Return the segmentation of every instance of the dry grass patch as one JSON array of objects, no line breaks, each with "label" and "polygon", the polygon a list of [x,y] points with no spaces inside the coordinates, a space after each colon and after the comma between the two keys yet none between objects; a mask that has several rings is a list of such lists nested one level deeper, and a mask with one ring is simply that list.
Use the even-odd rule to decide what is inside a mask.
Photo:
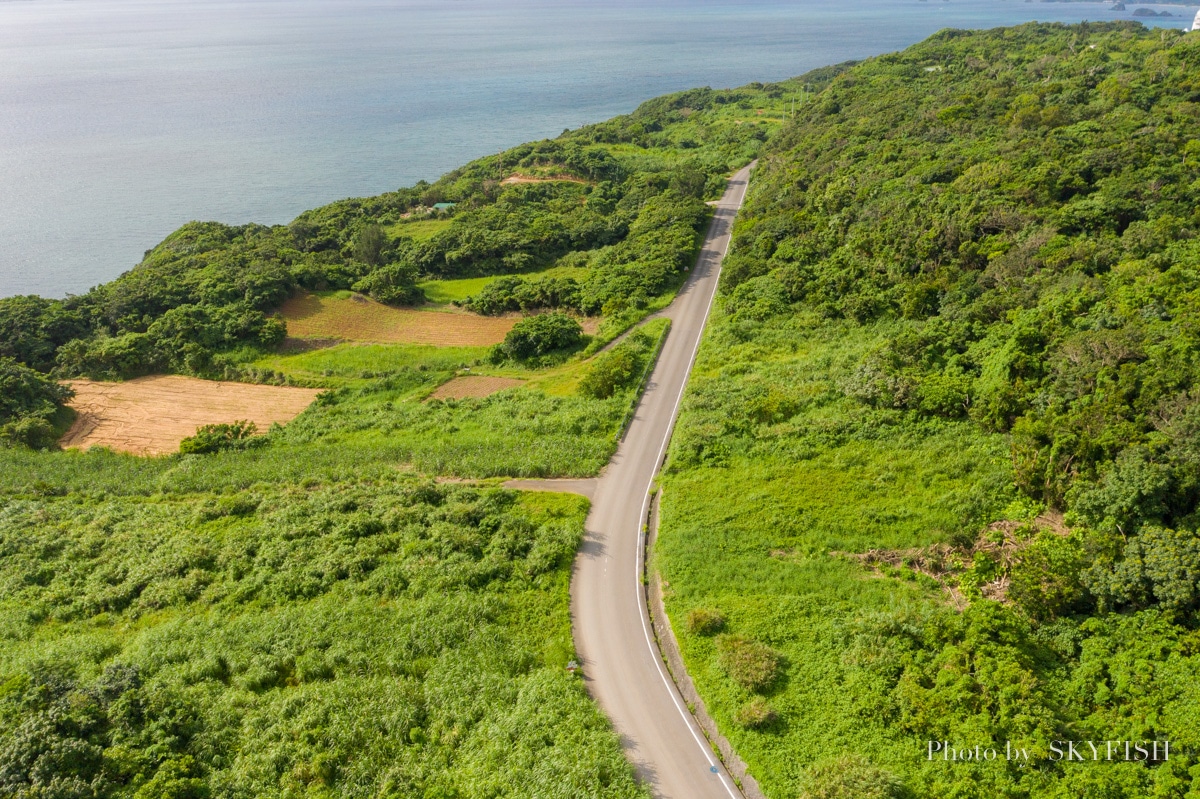
[{"label": "dry grass patch", "polygon": [[453,378],[440,386],[428,399],[457,399],[471,397],[484,397],[502,390],[521,385],[526,381],[512,378],[481,376],[472,375]]},{"label": "dry grass patch", "polygon": [[273,423],[290,421],[311,403],[321,390],[208,381],[182,376],[150,376],[119,383],[80,380],[69,383],[77,394],[70,404],[78,416],[60,443],[64,448],[83,448],[101,446],[138,455],[155,455],[177,451],[182,438],[194,435],[199,426],[249,420],[264,432]]},{"label": "dry grass patch", "polygon": [[515,173],[501,181],[502,185],[522,184],[552,182],[570,182],[580,184],[587,184],[589,181],[570,175],[550,175],[540,176]]},{"label": "dry grass patch", "polygon": [[[967,572],[976,570],[981,558],[994,566],[974,588],[982,598],[1010,604],[1011,571],[1019,563],[1039,532],[1046,532],[1063,538],[1071,534],[1059,512],[1047,511],[1026,525],[1015,521],[999,521],[988,525],[970,546],[959,546],[943,543],[907,549],[873,549],[860,553],[830,552],[832,556],[841,557],[860,563],[877,575],[891,574],[903,569],[932,579],[941,586],[950,604],[957,610],[964,610],[970,603],[961,581]],[[786,554],[772,555],[786,560]]]},{"label": "dry grass patch", "polygon": [[342,297],[301,293],[287,301],[280,310],[287,323],[290,336],[303,339],[335,339],[360,342],[427,344],[439,346],[488,346],[501,342],[519,318],[515,317],[485,317],[463,311],[445,310],[431,311],[392,308],[358,294]]}]

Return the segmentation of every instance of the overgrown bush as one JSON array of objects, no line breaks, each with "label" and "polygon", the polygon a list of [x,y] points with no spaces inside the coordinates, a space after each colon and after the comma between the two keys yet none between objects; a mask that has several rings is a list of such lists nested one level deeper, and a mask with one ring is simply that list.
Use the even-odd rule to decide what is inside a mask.
[{"label": "overgrown bush", "polygon": [[708,636],[716,634],[723,630],[726,622],[724,615],[718,610],[710,608],[696,608],[688,612],[686,622],[688,630],[694,634]]},{"label": "overgrown bush", "polygon": [[181,442],[179,450],[181,454],[209,454],[221,451],[244,448],[251,444],[258,429],[254,422],[242,420],[229,424],[210,424],[199,427],[194,436],[184,438]]},{"label": "overgrown bush", "polygon": [[30,416],[47,418],[74,395],[73,390],[44,376],[8,357],[0,357],[0,424]]},{"label": "overgrown bush", "polygon": [[[46,496],[9,502],[0,518],[0,620],[7,637],[0,663],[0,796],[110,799],[195,799],[216,796],[280,796],[294,790],[355,799],[392,795],[444,796],[462,793],[484,781],[501,796],[644,798],[605,718],[564,666],[570,652],[569,563],[582,533],[586,504],[574,496],[548,498],[398,478],[390,471],[322,485],[259,484],[255,494],[168,492],[158,497]],[[219,482],[228,464],[197,460],[185,469],[192,477]],[[158,459],[147,466],[177,467]]]},{"label": "overgrown bush", "polygon": [[34,449],[48,449],[56,446],[58,438],[58,432],[52,423],[45,418],[38,416],[25,416],[0,425],[0,444],[11,446],[19,446]]},{"label": "overgrown bush", "polygon": [[578,321],[568,315],[560,313],[548,313],[528,317],[516,323],[506,335],[504,341],[492,350],[493,360],[498,361],[509,359],[525,361],[566,352],[583,344],[583,331]]},{"label": "overgrown bush", "polygon": [[782,656],[769,646],[740,634],[725,634],[716,639],[719,663],[728,675],[736,682],[748,691],[761,692],[769,690],[781,676],[782,668]]},{"label": "overgrown bush", "polygon": [[51,420],[59,410],[74,394],[73,390],[50,379],[8,357],[0,356],[0,443],[10,446],[23,446],[41,450],[55,445],[56,433]]},{"label": "overgrown bush", "polygon": [[639,376],[641,363],[636,353],[629,348],[618,347],[612,351],[600,355],[581,379],[579,385],[580,392],[587,396],[603,399],[610,397],[618,391],[632,386]]},{"label": "overgrown bush", "polygon": [[806,770],[802,799],[898,799],[903,796],[901,783],[893,774],[872,764],[868,759],[860,755],[846,755],[841,757],[815,764]]},{"label": "overgrown bush", "polygon": [[655,353],[656,338],[645,329],[639,328],[608,352],[599,354],[579,382],[579,391],[586,396],[605,399],[619,392],[634,388],[650,366]]},{"label": "overgrown bush", "polygon": [[761,697],[755,697],[738,709],[733,719],[738,725],[747,729],[759,730],[769,727],[777,720],[778,716],[772,707]]},{"label": "overgrown bush", "polygon": [[417,285],[417,274],[415,268],[406,264],[390,264],[375,270],[365,277],[353,284],[353,290],[367,294],[382,303],[393,305],[415,305],[425,301],[425,295]]},{"label": "overgrown bush", "polygon": [[494,315],[517,311],[527,312],[544,309],[561,309],[568,310],[579,309],[580,288],[577,281],[570,277],[555,277],[527,278],[514,275],[499,278],[487,284],[477,295],[468,298],[460,304],[473,312],[485,315]]}]

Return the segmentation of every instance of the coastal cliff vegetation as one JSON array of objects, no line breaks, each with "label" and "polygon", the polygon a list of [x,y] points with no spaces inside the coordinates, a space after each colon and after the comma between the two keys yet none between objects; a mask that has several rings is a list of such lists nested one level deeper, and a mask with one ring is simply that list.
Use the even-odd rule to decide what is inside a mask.
[{"label": "coastal cliff vegetation", "polygon": [[[461,304],[483,314],[555,308],[581,314],[618,316],[672,292],[692,260],[708,215],[704,201],[720,194],[729,170],[750,160],[779,123],[785,87],[756,85],[735,90],[701,89],[649,101],[629,115],[479,159],[437,180],[370,198],[343,200],[302,214],[288,225],[189,223],[146,252],[143,262],[113,281],[62,301],[29,296],[0,299],[0,355],[40,372],[111,380],[164,371],[212,377],[237,377],[236,363],[275,348],[288,332],[276,311],[293,292],[353,289],[387,303],[412,305],[424,302],[420,281],[509,275]],[[572,276],[525,277],[561,264]]]},{"label": "coastal cliff vegetation", "polygon": [[[737,90],[697,90],[650,101],[633,114],[474,162],[434,183],[314,209],[286,226],[189,223],[150,251],[136,269],[80,297],[0,299],[0,798],[179,799],[254,797],[608,797],[646,797],[614,734],[573,671],[567,583],[588,505],[582,498],[517,492],[438,478],[593,475],[607,462],[667,326],[652,320],[601,354],[601,346],[674,295],[726,174],[749,161],[782,120],[786,86],[752,86]],[[69,389],[58,378],[127,378],[156,371],[324,388],[314,403],[288,425],[260,431],[234,419],[203,427],[172,455],[142,458],[106,450],[56,451]],[[387,303],[421,303],[419,284],[482,313],[532,313],[498,347],[318,341],[288,348],[280,306],[297,292],[365,293]],[[457,378],[489,370],[515,386],[488,396],[432,396]],[[584,313],[605,317],[590,341],[577,319]]]}]

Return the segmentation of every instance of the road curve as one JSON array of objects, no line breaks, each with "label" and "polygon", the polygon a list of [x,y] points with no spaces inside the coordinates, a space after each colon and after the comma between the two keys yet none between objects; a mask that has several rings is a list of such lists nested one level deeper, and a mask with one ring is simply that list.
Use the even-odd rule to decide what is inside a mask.
[{"label": "road curve", "polygon": [[574,637],[588,689],[608,715],[640,777],[663,799],[740,799],[739,791],[713,752],[668,675],[650,631],[642,573],[643,537],[651,484],[665,455],[666,447],[717,286],[721,262],[728,248],[731,224],[744,198],[751,165],[735,173],[720,201],[692,274],[666,313],[673,325],[629,428],[614,457],[595,485],[592,508],[586,523],[586,535],[575,562],[571,590]]}]

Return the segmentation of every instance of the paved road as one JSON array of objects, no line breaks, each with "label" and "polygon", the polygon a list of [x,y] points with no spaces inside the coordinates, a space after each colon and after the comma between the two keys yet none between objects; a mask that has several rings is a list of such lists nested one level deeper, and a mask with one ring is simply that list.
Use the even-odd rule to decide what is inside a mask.
[{"label": "paved road", "polygon": [[633,764],[657,796],[666,799],[739,799],[740,795],[691,716],[668,675],[650,635],[642,581],[643,527],[652,481],[659,468],[716,288],[721,262],[728,247],[730,226],[743,199],[750,169],[738,171],[718,205],[696,268],[665,315],[672,319],[671,331],[625,438],[596,485],[585,539],[575,563],[572,584],[572,611],[575,640],[587,686],[612,721]]}]

